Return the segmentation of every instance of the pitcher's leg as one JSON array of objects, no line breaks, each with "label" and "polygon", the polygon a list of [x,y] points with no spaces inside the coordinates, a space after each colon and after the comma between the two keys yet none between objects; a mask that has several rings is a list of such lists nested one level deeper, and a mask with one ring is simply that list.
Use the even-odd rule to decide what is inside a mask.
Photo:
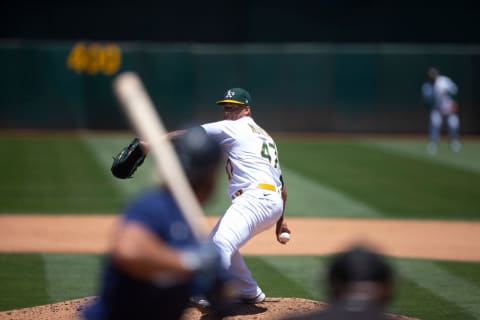
[{"label": "pitcher's leg", "polygon": [[461,147],[461,145],[458,138],[458,133],[460,122],[459,124],[459,119],[457,114],[451,113],[453,114],[448,115],[447,121],[449,138],[450,138],[450,147],[452,151],[456,152],[460,151]]},{"label": "pitcher's leg", "polygon": [[252,274],[245,262],[242,255],[238,251],[233,254],[232,259],[232,264],[230,270],[233,276],[236,280],[236,286],[238,289],[238,293],[239,297],[248,298],[253,298],[257,296],[263,292],[259,287],[257,283],[254,279]]},{"label": "pitcher's leg", "polygon": [[235,280],[235,285],[238,297],[256,297],[261,291],[253,277],[238,249],[251,238],[254,233],[250,227],[251,223],[241,214],[237,210],[239,205],[232,205],[221,218],[213,230],[211,236],[214,243],[219,249],[224,266],[229,270],[230,274]]},{"label": "pitcher's leg", "polygon": [[248,229],[243,218],[234,205],[232,205],[219,220],[211,233],[212,240],[219,250],[223,264],[226,269],[230,269],[232,264],[232,257],[241,245],[241,244],[245,243],[249,233]]},{"label": "pitcher's leg", "polygon": [[[241,246],[256,235],[268,229],[274,225],[281,216],[283,208],[283,202],[278,194],[260,191],[256,192],[251,192],[245,195],[241,202],[244,207],[248,207],[250,209],[241,211],[245,219],[245,223],[249,226],[249,235]],[[265,296],[254,279],[241,254],[237,251],[232,254],[230,270],[234,276],[238,281],[238,292],[240,297],[256,302],[262,301]]]},{"label": "pitcher's leg", "polygon": [[437,145],[439,141],[440,137],[440,133],[442,122],[442,118],[441,114],[437,110],[433,110],[430,114],[429,133],[429,142],[427,148],[428,152],[431,154],[435,154],[437,151]]}]

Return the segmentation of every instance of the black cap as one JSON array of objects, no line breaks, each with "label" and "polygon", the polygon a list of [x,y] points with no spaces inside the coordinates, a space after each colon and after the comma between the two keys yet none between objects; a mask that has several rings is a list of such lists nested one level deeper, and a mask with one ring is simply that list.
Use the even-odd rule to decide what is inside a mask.
[{"label": "black cap", "polygon": [[356,246],[335,256],[329,270],[328,279],[332,288],[339,285],[342,285],[354,282],[366,281],[379,282],[387,282],[392,280],[393,274],[391,267],[381,255],[368,248],[361,246]]}]

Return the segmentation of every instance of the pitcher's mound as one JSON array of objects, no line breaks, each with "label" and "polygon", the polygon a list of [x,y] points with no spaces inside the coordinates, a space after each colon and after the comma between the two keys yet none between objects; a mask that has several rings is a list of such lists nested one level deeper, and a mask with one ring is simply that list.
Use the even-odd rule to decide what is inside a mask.
[{"label": "pitcher's mound", "polygon": [[[311,300],[296,298],[267,298],[264,302],[254,305],[239,305],[235,315],[229,316],[222,319],[227,320],[276,320],[283,319],[290,316],[296,316],[314,312],[323,309],[327,307],[327,303]],[[202,311],[193,307],[189,307],[185,312],[181,320],[208,320],[210,319],[207,311]],[[420,320],[418,319],[395,314],[386,314],[387,318],[393,320]]]},{"label": "pitcher's mound", "polygon": [[[239,319],[274,320],[283,318],[289,315],[310,312],[326,306],[326,303],[315,301],[296,298],[267,298],[265,302],[255,305],[239,305],[235,316],[231,316],[224,318],[230,320]],[[94,301],[97,297],[88,297],[46,305],[0,312],[0,320],[29,320],[33,319],[40,320],[49,320],[53,319],[60,320],[77,320],[84,307]],[[208,312],[200,310],[194,307],[186,308],[186,310],[181,320],[205,320],[209,319]]]},{"label": "pitcher's mound", "polygon": [[[226,320],[254,320],[271,320],[282,319],[289,316],[312,312],[321,308],[326,307],[326,303],[316,301],[297,298],[267,298],[264,302],[254,305],[246,304],[242,305],[238,305],[234,315],[222,318]],[[194,307],[190,307],[185,312],[181,320],[205,320],[209,319],[208,315],[208,311],[202,311]]]},{"label": "pitcher's mound", "polygon": [[[255,305],[240,305],[234,316],[230,316],[223,318],[226,320],[273,320],[282,319],[289,316],[313,312],[326,307],[327,303],[316,301],[297,298],[267,298],[265,302]],[[78,320],[78,317],[84,306],[92,302],[97,297],[88,297],[53,304],[0,312],[0,320],[29,320],[33,319],[40,320],[48,320],[52,319],[61,320]],[[186,310],[181,320],[209,320],[208,312],[191,307]],[[399,315],[388,314],[388,318],[396,320],[412,320],[414,319]]]}]

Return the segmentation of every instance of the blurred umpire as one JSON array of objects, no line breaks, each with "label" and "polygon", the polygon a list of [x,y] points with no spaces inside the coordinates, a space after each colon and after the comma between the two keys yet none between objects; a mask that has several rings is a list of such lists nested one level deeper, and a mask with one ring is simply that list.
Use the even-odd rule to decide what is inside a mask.
[{"label": "blurred umpire", "polygon": [[334,319],[339,320],[384,320],[388,319],[384,314],[385,308],[391,300],[393,289],[393,271],[382,256],[367,247],[361,246],[355,246],[347,250],[336,255],[329,267],[327,283],[327,291],[329,298],[329,306],[324,310],[299,317],[289,318],[292,320],[311,320],[315,319],[328,320]]},{"label": "blurred umpire", "polygon": [[[101,284],[101,292],[96,302],[85,309],[83,317],[90,320],[97,319],[179,319],[189,301],[189,297],[195,294],[211,294],[217,286],[218,282],[224,275],[220,265],[220,257],[214,245],[208,242],[200,243],[195,239],[191,229],[184,218],[171,193],[166,187],[158,187],[139,196],[127,207],[120,224],[114,233],[111,252],[106,261]],[[201,128],[197,127],[189,130],[186,134],[172,140],[187,177],[199,202],[203,204],[209,197],[214,189],[215,177],[221,157],[220,145]]]}]

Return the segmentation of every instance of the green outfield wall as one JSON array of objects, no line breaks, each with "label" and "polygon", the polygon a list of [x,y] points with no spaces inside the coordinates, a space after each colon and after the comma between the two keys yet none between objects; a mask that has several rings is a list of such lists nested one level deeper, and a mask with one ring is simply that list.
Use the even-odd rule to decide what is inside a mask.
[{"label": "green outfield wall", "polygon": [[173,128],[186,123],[215,120],[222,116],[214,103],[230,87],[242,86],[252,93],[254,116],[270,130],[283,131],[370,132],[418,133],[426,131],[428,113],[420,99],[420,89],[428,66],[435,66],[457,83],[462,133],[480,134],[480,46],[353,45],[305,44],[237,45],[118,43],[86,42],[0,42],[0,68],[5,76],[0,78],[0,128],[36,128],[59,129],[77,128],[100,129],[123,129],[129,126],[121,112],[111,90],[112,80],[120,71],[133,70],[140,74],[168,128]]}]

